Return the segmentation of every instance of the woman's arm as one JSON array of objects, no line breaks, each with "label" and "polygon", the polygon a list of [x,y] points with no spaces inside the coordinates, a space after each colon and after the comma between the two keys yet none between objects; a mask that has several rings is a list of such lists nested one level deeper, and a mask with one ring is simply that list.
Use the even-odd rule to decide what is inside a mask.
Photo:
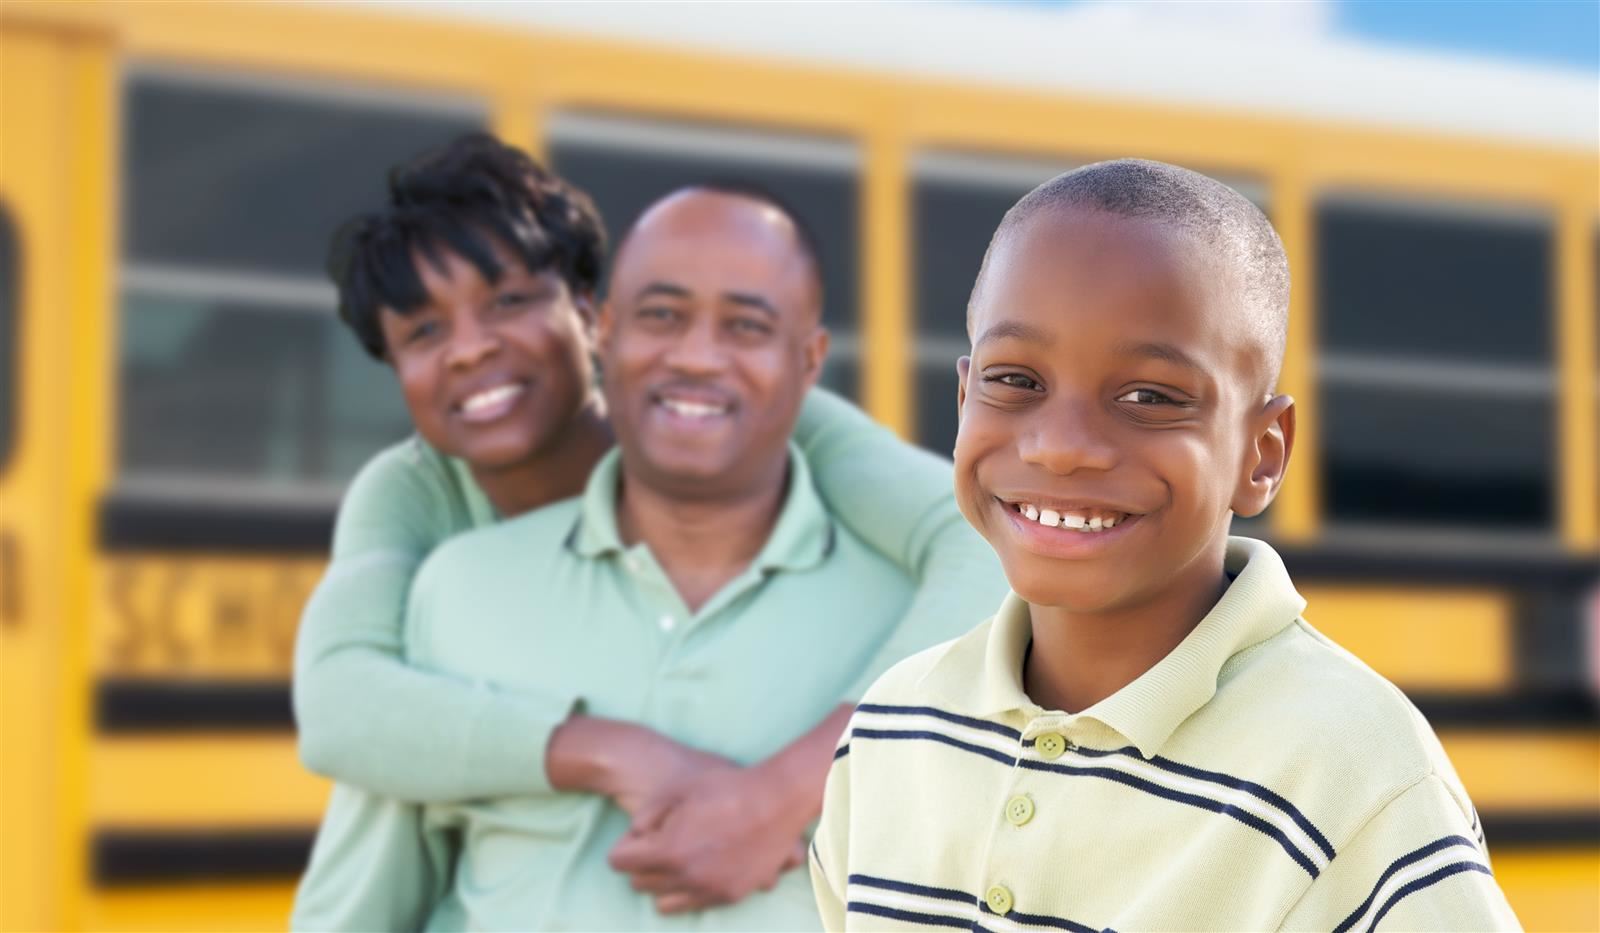
[{"label": "woman's arm", "polygon": [[996,555],[961,515],[954,500],[950,462],[903,442],[847,401],[821,388],[807,394],[794,437],[806,456],[820,494],[834,516],[865,542],[900,566],[918,585],[915,594],[887,640],[841,700],[854,703],[874,680],[896,662],[921,649],[962,634],[994,613],[1008,589]]},{"label": "woman's arm", "polygon": [[444,802],[549,790],[543,755],[550,733],[572,712],[576,697],[506,691],[408,667],[404,662],[403,637],[406,601],[415,571],[434,546],[472,524],[460,490],[442,460],[413,441],[382,452],[358,475],[341,506],[330,565],[303,614],[296,647],[294,701],[302,760],[311,771],[390,797],[415,802]]}]

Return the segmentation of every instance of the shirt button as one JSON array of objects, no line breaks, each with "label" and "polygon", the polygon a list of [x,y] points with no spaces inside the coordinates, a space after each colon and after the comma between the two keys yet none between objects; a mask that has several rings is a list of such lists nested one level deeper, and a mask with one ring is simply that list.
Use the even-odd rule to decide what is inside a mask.
[{"label": "shirt button", "polygon": [[1012,894],[1006,887],[997,884],[990,887],[986,893],[985,898],[986,904],[993,913],[1002,916],[1010,912],[1014,904]]},{"label": "shirt button", "polygon": [[1018,795],[1013,797],[1006,803],[1005,814],[1008,821],[1015,826],[1021,826],[1030,821],[1036,809],[1030,798],[1024,795]]},{"label": "shirt button", "polygon": [[675,618],[670,615],[662,615],[658,621],[660,628],[665,632],[670,632],[675,628],[676,622]]},{"label": "shirt button", "polygon": [[1050,760],[1058,758],[1064,753],[1067,747],[1067,743],[1063,737],[1056,733],[1043,733],[1036,738],[1035,747],[1041,757]]}]

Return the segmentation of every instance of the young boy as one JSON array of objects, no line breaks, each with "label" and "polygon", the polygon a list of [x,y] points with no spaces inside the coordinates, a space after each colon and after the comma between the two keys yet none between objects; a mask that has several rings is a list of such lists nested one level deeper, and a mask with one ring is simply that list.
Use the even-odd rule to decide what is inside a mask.
[{"label": "young boy", "polygon": [[955,452],[957,498],[964,514],[998,552],[1013,591],[994,617],[964,637],[913,656],[883,675],[857,709],[830,774],[821,824],[812,845],[812,877],[827,928],[1102,929],[1503,929],[1518,925],[1493,878],[1475,813],[1430,727],[1399,691],[1299,618],[1304,606],[1275,551],[1259,541],[1228,537],[1231,514],[1258,515],[1284,479],[1295,431],[1293,400],[1274,393],[1285,341],[1289,274],[1282,246],[1264,215],[1237,193],[1199,174],[1160,163],[1125,160],[1087,166],[1042,184],[1009,211],[991,242],[968,308],[972,356],[959,361],[961,425]]}]

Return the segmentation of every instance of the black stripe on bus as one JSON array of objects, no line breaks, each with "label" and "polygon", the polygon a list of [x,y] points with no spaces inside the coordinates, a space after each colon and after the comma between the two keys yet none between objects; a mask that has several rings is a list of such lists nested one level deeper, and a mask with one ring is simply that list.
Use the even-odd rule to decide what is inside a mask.
[{"label": "black stripe on bus", "polygon": [[1600,582],[1600,573],[1591,556],[1564,551],[1554,544],[1546,549],[1486,548],[1481,551],[1448,552],[1407,543],[1402,536],[1390,543],[1377,536],[1345,541],[1332,534],[1327,539],[1307,545],[1273,544],[1296,583],[1390,583],[1414,586],[1441,585],[1501,586],[1515,589],[1540,588],[1586,590]]},{"label": "black stripe on bus", "polygon": [[233,502],[187,499],[176,496],[155,497],[113,492],[100,503],[98,519],[98,542],[104,552],[122,552],[148,550],[188,552],[201,551],[326,553],[331,541],[335,507],[329,504],[302,504]]},{"label": "black stripe on bus", "polygon": [[307,863],[315,835],[313,828],[273,829],[248,828],[244,829],[217,828],[201,830],[99,830],[93,834],[91,856],[92,876],[96,885],[107,886],[204,882],[231,880],[291,880],[299,876]]},{"label": "black stripe on bus", "polygon": [[295,729],[289,686],[286,681],[189,680],[109,679],[98,682],[95,689],[95,720],[100,733],[219,731],[291,731]]},{"label": "black stripe on bus", "polygon": [[1436,730],[1583,731],[1600,729],[1600,701],[1583,688],[1524,690],[1508,693],[1485,693],[1411,692],[1409,697]]},{"label": "black stripe on bus", "polygon": [[1600,810],[1541,810],[1537,811],[1494,812],[1486,811],[1479,813],[1484,835],[1491,857],[1508,850],[1540,850],[1553,849],[1586,850],[1600,849]]}]

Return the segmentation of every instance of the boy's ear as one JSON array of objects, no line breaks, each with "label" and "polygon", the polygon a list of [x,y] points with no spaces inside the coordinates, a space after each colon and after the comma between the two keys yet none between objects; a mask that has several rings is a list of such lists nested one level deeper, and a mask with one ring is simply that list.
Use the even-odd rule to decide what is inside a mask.
[{"label": "boy's ear", "polygon": [[1286,394],[1270,397],[1251,420],[1251,441],[1236,490],[1230,506],[1235,514],[1244,517],[1259,515],[1273,500],[1285,476],[1294,444],[1296,419],[1294,400]]},{"label": "boy's ear", "polygon": [[971,364],[971,356],[960,356],[957,361],[958,383],[957,402],[958,410],[957,415],[959,424],[966,394],[966,384]]}]

